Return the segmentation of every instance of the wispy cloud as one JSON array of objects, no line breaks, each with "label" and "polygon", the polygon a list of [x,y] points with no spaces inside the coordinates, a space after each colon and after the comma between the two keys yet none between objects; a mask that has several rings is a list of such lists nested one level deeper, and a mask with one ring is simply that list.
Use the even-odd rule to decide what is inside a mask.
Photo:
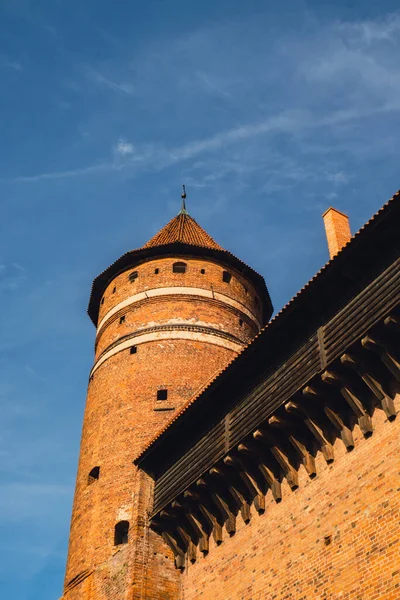
[{"label": "wispy cloud", "polygon": [[9,69],[16,71],[20,71],[22,70],[22,66],[20,62],[14,59],[10,59],[10,58],[4,55],[0,55],[0,68]]},{"label": "wispy cloud", "polygon": [[135,95],[135,90],[133,84],[127,81],[118,82],[111,79],[100,72],[92,68],[88,68],[87,71],[89,79],[90,79],[97,84],[105,87],[115,92],[126,95]]},{"label": "wispy cloud", "polygon": [[115,154],[119,156],[124,157],[131,155],[135,152],[135,148],[133,144],[132,143],[127,141],[122,138],[120,138],[114,149]]},{"label": "wispy cloud", "polygon": [[[222,120],[225,126],[218,131],[219,120],[215,121],[214,132],[207,127],[207,135],[201,138],[182,135],[180,144],[168,145],[162,138],[148,143],[139,136],[134,145],[129,140],[130,130],[112,146],[112,152],[91,164],[66,169],[17,176],[3,181],[29,183],[85,177],[113,175],[133,177],[142,172],[157,171],[179,165],[190,170],[200,159],[201,166],[191,180],[194,186],[203,187],[225,180],[230,173],[235,175],[236,185],[244,186],[254,172],[265,170],[261,188],[271,193],[289,188],[301,181],[326,181],[331,187],[349,183],[348,171],[337,157],[330,159],[332,152],[373,154],[375,148],[364,141],[369,134],[365,124],[400,111],[400,79],[392,45],[400,50],[400,14],[386,19],[348,23],[336,22],[304,37],[285,39],[273,50],[275,56],[258,42],[257,53],[231,58],[222,45],[215,61],[207,50],[203,65],[198,55],[222,38],[218,31],[196,32],[171,45],[164,53],[160,50],[143,59],[141,64],[127,60],[125,65],[119,65],[115,76],[110,78],[111,64],[84,69],[86,80],[143,104],[147,102],[165,101],[186,109],[186,102],[206,103],[206,96],[212,96],[231,108],[236,117]],[[282,86],[282,107],[269,105],[269,79]],[[287,96],[287,87],[275,79],[274,62],[281,64],[281,80],[291,76],[292,95]],[[300,151],[294,164],[288,165],[288,154],[295,144]],[[299,157],[313,156],[317,162],[311,171]],[[231,78],[228,68],[232,59],[240,67]],[[130,79],[133,71],[141,83],[137,90]],[[153,87],[157,85],[163,85],[162,99]],[[258,78],[257,94],[253,94],[254,78]],[[242,108],[236,115],[234,103]],[[255,110],[243,110],[248,106]]]},{"label": "wispy cloud", "polygon": [[357,45],[361,44],[369,45],[374,42],[389,41],[396,43],[400,30],[400,15],[397,13],[392,13],[382,18],[371,20],[365,20],[350,22],[339,22],[335,24],[335,29],[341,33],[353,44]]},{"label": "wispy cloud", "polygon": [[127,170],[132,174],[141,169],[160,170],[168,167],[197,157],[206,153],[215,152],[219,150],[245,141],[254,138],[279,134],[297,135],[320,128],[327,129],[338,125],[360,120],[376,114],[400,110],[400,101],[395,101],[387,104],[375,107],[343,109],[335,111],[328,115],[315,116],[310,110],[291,110],[282,112],[256,123],[249,123],[220,132],[210,137],[198,140],[194,140],[177,147],[167,148],[160,144],[147,145],[135,148],[131,143],[120,140],[114,148],[115,154],[126,159],[123,163],[112,160],[75,169],[15,177],[11,181],[24,183],[48,180],[70,178]]}]

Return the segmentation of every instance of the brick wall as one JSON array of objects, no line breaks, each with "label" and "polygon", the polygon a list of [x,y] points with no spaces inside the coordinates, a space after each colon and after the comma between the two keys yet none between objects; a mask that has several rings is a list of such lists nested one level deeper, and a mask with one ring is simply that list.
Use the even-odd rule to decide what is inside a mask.
[{"label": "brick wall", "polygon": [[[152,481],[131,463],[144,446],[184,403],[237,353],[231,346],[215,344],[211,336],[207,342],[195,332],[189,330],[187,339],[176,339],[166,330],[162,339],[155,337],[139,344],[134,355],[119,342],[143,327],[188,323],[211,327],[238,339],[237,349],[257,332],[253,314],[261,316],[261,309],[253,285],[235,272],[229,284],[222,281],[223,266],[206,261],[184,259],[188,267],[186,273],[172,273],[172,263],[181,259],[172,257],[147,262],[116,277],[106,289],[99,319],[104,321],[99,330],[96,357],[103,356],[112,343],[116,351],[96,368],[89,382],[71,527],[64,600],[133,600],[140,598],[174,600],[180,597],[181,578],[174,567],[173,556],[163,540],[147,527],[152,498]],[[208,291],[212,288],[234,301],[230,305],[212,296],[197,298],[196,294],[157,296],[132,303],[131,296],[155,288],[160,290],[180,286]],[[128,544],[114,546],[114,526],[119,521],[130,522]],[[168,390],[168,400],[156,400],[156,393],[160,388]],[[99,479],[89,480],[88,475],[94,467],[100,467]],[[129,299],[129,303],[115,314],[107,316],[113,308]],[[128,274],[135,269],[140,274],[132,284],[129,280]],[[120,314],[126,317],[120,325]]]},{"label": "brick wall", "polygon": [[[317,455],[317,478],[311,481],[301,466],[299,488],[292,492],[285,481],[282,502],[277,505],[268,493],[266,500],[266,512],[261,517],[252,508],[252,520],[245,526],[239,515],[236,534],[231,538],[224,531],[224,541],[219,547],[210,539],[210,552],[204,559],[201,555],[195,564],[188,566],[181,576],[184,600],[382,600],[398,600],[400,596],[400,536],[398,530],[400,515],[400,466],[399,449],[400,417],[390,424],[381,410],[376,410],[373,417],[374,433],[370,439],[364,439],[357,425],[354,431],[355,449],[349,454],[340,440],[336,442],[334,463],[327,465],[321,455]],[[396,407],[400,410],[400,395],[396,396]]]}]

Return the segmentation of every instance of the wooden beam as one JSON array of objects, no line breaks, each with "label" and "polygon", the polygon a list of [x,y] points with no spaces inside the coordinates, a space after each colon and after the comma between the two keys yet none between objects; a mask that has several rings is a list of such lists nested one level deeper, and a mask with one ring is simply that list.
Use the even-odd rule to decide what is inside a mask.
[{"label": "wooden beam", "polygon": [[180,518],[187,531],[194,543],[198,543],[199,539],[205,535],[204,531],[200,524],[191,513],[191,509],[185,502],[183,505],[182,501],[173,501],[171,504],[172,509],[176,510],[178,515],[178,519]]},{"label": "wooden beam", "polygon": [[351,364],[355,370],[356,368],[359,375],[374,395],[384,411],[388,419],[391,421],[395,419],[397,414],[393,400],[387,395],[380,382],[369,368],[368,372],[364,365],[357,364],[354,360]]},{"label": "wooden beam", "polygon": [[293,491],[298,488],[298,474],[291,464],[287,455],[281,448],[274,444],[267,432],[265,430],[257,429],[253,434],[253,436],[256,440],[261,441],[266,444],[270,452],[274,456],[278,463],[281,467],[286,478],[290,486]]},{"label": "wooden beam", "polygon": [[351,430],[344,424],[339,414],[338,414],[328,407],[325,407],[325,412],[327,416],[332,423],[339,432],[342,440],[347,450],[350,451],[354,449],[354,441]]},{"label": "wooden beam", "polygon": [[293,468],[288,459],[286,455],[276,446],[270,448],[271,452],[281,466],[285,474],[285,476],[292,491],[296,490],[298,487],[298,475],[297,471]]},{"label": "wooden beam", "polygon": [[233,514],[226,502],[224,500],[218,493],[210,491],[210,495],[214,503],[219,509],[220,512],[225,515],[224,522]]},{"label": "wooden beam", "polygon": [[217,520],[222,526],[228,516],[225,511],[221,506],[215,499],[208,488],[207,484],[204,479],[205,478],[200,478],[195,484],[197,489],[201,490],[201,504],[199,504],[200,509],[206,518],[207,513],[211,514],[213,519]]},{"label": "wooden beam", "polygon": [[205,556],[208,554],[209,550],[209,535],[202,537],[199,542],[199,551]]},{"label": "wooden beam", "polygon": [[258,469],[269,487],[276,502],[279,503],[282,499],[281,484],[268,464],[268,460],[265,459],[265,456],[261,455],[258,449],[248,443],[244,444],[238,444],[238,452],[254,460]]},{"label": "wooden beam", "polygon": [[[264,492],[265,486],[265,480],[255,465],[246,457],[227,455],[224,459],[224,463],[233,468],[236,468],[248,487],[251,494],[251,498],[258,514],[263,514],[265,511],[265,496]],[[262,480],[264,481],[264,486],[259,482]],[[249,486],[249,485],[251,485],[251,491]]]},{"label": "wooden beam", "polygon": [[389,329],[391,329],[398,332],[400,331],[400,317],[399,317],[395,315],[390,315],[384,319],[384,325]]},{"label": "wooden beam", "polygon": [[316,477],[316,466],[314,457],[310,453],[304,445],[297,439],[293,436],[289,434],[289,441],[298,452],[302,458],[302,462],[308,474],[311,479]]},{"label": "wooden beam", "polygon": [[276,503],[281,502],[282,498],[281,484],[279,480],[275,476],[271,469],[270,469],[263,463],[259,464],[259,469],[262,474],[267,482],[271,490],[274,499]]},{"label": "wooden beam", "polygon": [[195,544],[191,541],[190,540],[188,551],[188,557],[189,561],[193,564],[196,562],[197,558],[197,549]]},{"label": "wooden beam", "polygon": [[238,490],[247,500],[252,501],[252,499],[262,492],[259,488],[257,483],[246,468],[245,463],[238,458],[228,454],[223,460],[224,464],[229,468],[229,470],[235,474],[233,485],[238,485]]},{"label": "wooden beam", "polygon": [[[321,379],[328,384],[336,386],[345,401],[357,418],[359,426],[365,438],[366,437],[370,437],[373,432],[373,427],[371,418],[361,401],[354,392],[344,377],[331,371],[326,371],[322,374]],[[354,358],[347,354],[343,354],[341,357],[341,364],[354,370],[355,366]],[[348,438],[347,433],[346,436]]]},{"label": "wooden beam", "polygon": [[216,544],[219,545],[223,542],[223,537],[222,526],[216,521],[212,532],[213,538]]},{"label": "wooden beam", "polygon": [[293,423],[275,415],[274,415],[268,419],[269,426],[277,428],[284,432],[287,436],[287,438],[300,457],[305,468],[310,478],[314,478],[316,475],[315,459],[309,452],[304,444],[296,437],[294,430],[295,428]]},{"label": "wooden beam", "polygon": [[205,535],[210,535],[213,525],[212,516],[206,509],[204,513],[201,509],[202,504],[201,500],[201,496],[199,494],[195,494],[189,490],[186,490],[180,498],[179,498],[182,503],[187,509],[191,515],[193,519],[195,519],[201,528]]},{"label": "wooden beam", "polygon": [[182,571],[185,569],[185,555],[184,555],[179,554],[175,556],[175,564],[176,568]]},{"label": "wooden beam", "polygon": [[256,510],[259,515],[264,514],[265,510],[265,496],[264,494],[260,494],[254,498],[254,506]]},{"label": "wooden beam", "polygon": [[215,491],[221,499],[223,499],[230,512],[235,513],[239,510],[242,503],[242,498],[232,485],[224,470],[220,467],[214,467],[209,470],[209,472],[212,482],[210,480],[211,492]]},{"label": "wooden beam", "polygon": [[175,556],[180,555],[184,555],[184,553],[180,547],[177,544],[173,537],[168,533],[164,531],[160,534],[164,540],[170,548]]},{"label": "wooden beam", "polygon": [[251,518],[251,514],[250,505],[246,502],[244,502],[241,508],[241,515],[243,520],[245,524],[248,524],[250,522]]},{"label": "wooden beam", "polygon": [[316,420],[311,417],[306,410],[295,403],[290,401],[285,404],[285,410],[290,414],[295,415],[302,420],[317,442],[319,446],[326,462],[329,464],[334,461],[334,452],[332,444],[327,440],[321,428],[317,423]]},{"label": "wooden beam", "polygon": [[396,381],[400,382],[400,363],[395,356],[391,352],[391,350],[386,341],[378,340],[373,338],[369,335],[363,337],[361,341],[362,347],[369,351],[373,352],[379,356],[382,362],[390,372]]},{"label": "wooden beam", "polygon": [[225,528],[228,534],[232,537],[236,532],[236,517],[234,514],[230,514],[232,515],[226,520],[225,524]]}]

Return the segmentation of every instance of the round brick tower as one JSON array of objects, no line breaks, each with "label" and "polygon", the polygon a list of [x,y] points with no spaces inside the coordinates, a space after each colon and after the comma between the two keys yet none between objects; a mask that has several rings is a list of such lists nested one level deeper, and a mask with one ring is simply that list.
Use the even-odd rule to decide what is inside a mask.
[{"label": "round brick tower", "polygon": [[146,526],[152,500],[151,481],[133,465],[133,459],[186,402],[190,399],[254,337],[271,316],[272,306],[263,278],[242,262],[217,244],[188,214],[183,203],[181,212],[143,247],[125,254],[94,280],[88,313],[97,328],[94,364],[90,374],[71,526],[63,600],[133,600],[146,598],[172,600],[179,598],[179,576],[174,567],[171,552],[162,539]]}]

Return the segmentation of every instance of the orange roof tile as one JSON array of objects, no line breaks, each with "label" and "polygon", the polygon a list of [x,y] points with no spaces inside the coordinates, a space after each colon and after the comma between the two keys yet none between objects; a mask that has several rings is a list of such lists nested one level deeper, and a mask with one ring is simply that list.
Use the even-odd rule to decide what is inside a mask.
[{"label": "orange roof tile", "polygon": [[214,241],[195,220],[184,211],[181,211],[177,216],[172,219],[152,238],[142,248],[149,248],[174,243],[181,243],[201,247],[222,250],[224,249]]}]

